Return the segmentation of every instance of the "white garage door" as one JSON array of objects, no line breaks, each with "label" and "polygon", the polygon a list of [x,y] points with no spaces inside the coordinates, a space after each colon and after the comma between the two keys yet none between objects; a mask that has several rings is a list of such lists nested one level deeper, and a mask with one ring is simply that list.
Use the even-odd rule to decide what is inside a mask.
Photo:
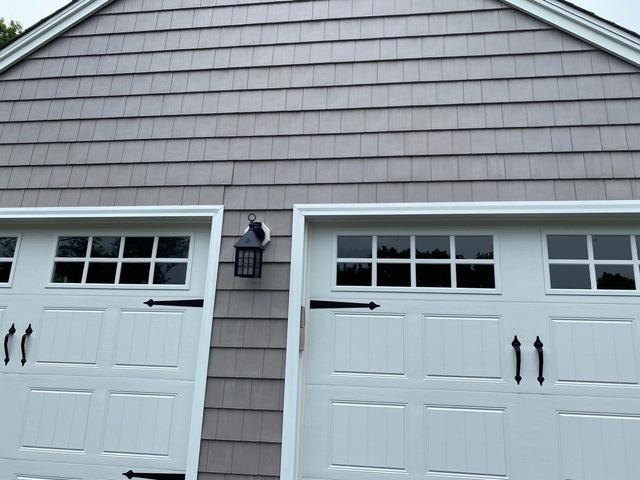
[{"label": "white garage door", "polygon": [[2,426],[0,438],[0,479],[51,479],[112,480],[123,478],[122,472],[185,472],[202,309],[177,305],[145,305],[143,301],[183,301],[203,298],[211,224],[129,223],[122,221],[117,224],[2,224],[0,232],[0,325],[4,348],[0,369]]},{"label": "white garage door", "polygon": [[[640,425],[639,350],[640,285],[639,262],[640,230],[629,225],[555,224],[511,224],[422,227],[411,226],[313,227],[307,269],[311,307],[307,323],[304,397],[303,474],[304,479],[381,480],[403,478],[413,479],[632,480],[640,479]],[[519,342],[522,377],[516,380]],[[365,307],[370,302],[380,305],[373,310]]]}]

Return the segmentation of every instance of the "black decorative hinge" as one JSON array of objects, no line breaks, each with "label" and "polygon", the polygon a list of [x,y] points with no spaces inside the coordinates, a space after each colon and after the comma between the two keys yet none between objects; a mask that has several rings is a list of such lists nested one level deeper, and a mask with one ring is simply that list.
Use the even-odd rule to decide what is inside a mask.
[{"label": "black decorative hinge", "polygon": [[138,478],[146,479],[165,480],[185,480],[186,477],[185,474],[165,473],[137,473],[130,470],[129,471],[121,474],[129,479]]},{"label": "black decorative hinge", "polygon": [[183,300],[157,301],[151,299],[143,303],[149,307],[158,306],[167,306],[190,307],[203,307],[204,303],[204,299]]},{"label": "black decorative hinge", "polygon": [[373,302],[367,303],[338,302],[334,301],[330,301],[310,300],[310,309],[325,309],[344,308],[348,309],[363,308],[367,308],[373,311],[381,306]]}]

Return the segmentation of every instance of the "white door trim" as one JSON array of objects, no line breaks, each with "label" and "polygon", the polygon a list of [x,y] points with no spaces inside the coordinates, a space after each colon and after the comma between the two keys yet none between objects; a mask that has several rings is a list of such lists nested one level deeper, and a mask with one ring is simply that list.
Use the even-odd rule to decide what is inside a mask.
[{"label": "white door trim", "polygon": [[307,257],[306,252],[310,223],[340,220],[358,221],[369,219],[373,220],[398,219],[473,218],[501,219],[550,218],[554,217],[608,218],[636,216],[640,220],[640,201],[584,201],[564,202],[553,201],[549,202],[496,202],[397,204],[334,204],[294,205],[293,212],[291,262],[289,297],[282,444],[280,478],[288,480],[299,479],[301,472],[300,455],[302,408],[301,398],[304,372],[303,368],[304,352],[300,352],[301,307],[306,305],[305,269]]},{"label": "white door trim", "polygon": [[36,208],[0,208],[0,220],[56,220],[73,219],[77,220],[114,219],[151,219],[156,218],[182,220],[198,219],[211,221],[211,229],[205,283],[204,304],[199,339],[192,410],[187,457],[186,480],[197,480],[201,439],[210,344],[212,330],[215,295],[222,229],[223,206],[155,206],[153,207],[110,207]]}]

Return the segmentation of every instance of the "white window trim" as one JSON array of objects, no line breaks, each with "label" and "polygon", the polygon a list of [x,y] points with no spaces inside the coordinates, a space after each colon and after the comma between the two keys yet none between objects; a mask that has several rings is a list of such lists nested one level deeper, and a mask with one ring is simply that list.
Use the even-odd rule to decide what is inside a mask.
[{"label": "white window trim", "polygon": [[[124,246],[124,240],[128,235],[116,235],[112,232],[79,233],[71,231],[64,231],[57,234],[56,239],[52,247],[51,262],[49,281],[45,287],[49,289],[73,289],[77,288],[104,289],[116,290],[120,289],[133,290],[188,290],[190,286],[191,273],[193,265],[193,256],[195,249],[195,243],[196,236],[192,230],[188,229],[183,231],[172,231],[158,235],[152,231],[144,234],[138,234],[134,236],[143,236],[154,237],[154,244],[152,257],[146,258],[130,259],[121,257]],[[156,284],[152,283],[142,284],[127,284],[113,283],[99,284],[86,282],[87,264],[92,263],[117,263],[117,278],[123,264],[140,262],[147,263],[154,267],[155,263],[185,263],[187,267],[186,275],[184,284]],[[190,237],[190,244],[188,258],[167,258],[157,257],[155,253],[157,246],[158,238],[171,236]],[[89,244],[85,257],[56,257],[57,242],[60,237],[89,237]],[[90,245],[92,238],[103,236],[121,236],[120,251],[118,257],[90,257]],[[81,283],[53,283],[53,278],[56,262],[84,263],[83,279]],[[149,276],[153,281],[153,268],[150,268]]]},{"label": "white window trim", "polygon": [[[549,295],[596,296],[640,296],[640,252],[635,241],[630,241],[630,245],[632,256],[631,260],[595,260],[591,238],[598,235],[617,235],[640,238],[640,231],[633,229],[624,230],[618,229],[614,230],[586,229],[551,229],[543,230],[541,242],[543,249],[543,256],[545,280],[545,293]],[[588,258],[583,260],[549,260],[547,237],[551,235],[578,235],[587,237]],[[591,289],[551,289],[550,266],[553,264],[575,264],[588,266],[590,275]],[[623,265],[632,266],[636,283],[636,290],[613,290],[597,289],[595,267],[597,265]]]},{"label": "white window trim", "polygon": [[84,220],[109,219],[120,220],[124,218],[135,219],[153,219],[174,220],[178,222],[191,219],[205,221],[211,225],[204,292],[204,301],[196,364],[195,381],[187,455],[186,480],[197,480],[203,420],[211,334],[212,330],[214,306],[224,210],[222,206],[176,206],[154,207],[104,207],[16,208],[0,209],[0,221],[25,221],[29,220],[40,221],[58,221],[67,219]]},{"label": "white window trim", "polygon": [[16,265],[20,249],[21,241],[21,234],[11,231],[5,232],[0,232],[0,236],[5,237],[16,237],[16,244],[14,252],[12,259],[4,258],[1,259],[3,262],[10,261],[12,265],[8,282],[0,282],[0,289],[9,288],[13,287],[13,280],[15,275]]},{"label": "white window trim", "polygon": [[[381,259],[377,257],[376,244],[372,245],[372,257],[367,259],[349,258],[338,258],[337,251],[338,236],[370,236],[376,239],[390,233],[381,233],[367,234],[360,230],[339,230],[332,237],[332,258],[333,266],[331,280],[331,290],[338,292],[382,292],[431,293],[486,295],[498,295],[502,293],[501,271],[499,262],[500,256],[499,237],[493,230],[481,228],[476,230],[462,229],[413,230],[405,228],[397,231],[393,236],[410,236],[410,247],[411,257],[403,259]],[[415,240],[416,236],[441,236],[448,237],[450,242],[450,251],[454,253],[454,238],[460,236],[492,236],[494,258],[490,260],[482,259],[458,259],[454,258],[434,260],[420,259],[415,259]],[[438,265],[446,265],[450,267],[452,284],[456,282],[456,265],[472,264],[481,265],[492,265],[494,269],[495,288],[433,287],[416,287],[416,266],[425,264]],[[373,285],[365,286],[351,286],[337,285],[337,270],[336,265],[340,263],[367,263],[372,265],[372,283],[376,283],[377,268],[378,264],[410,264],[412,286],[402,286],[398,287]]]},{"label": "white window trim", "polygon": [[315,222],[348,221],[378,221],[387,219],[430,220],[453,218],[460,220],[469,219],[479,220],[524,219],[576,218],[584,220],[596,219],[631,218],[640,219],[640,201],[580,201],[568,202],[553,201],[549,202],[499,202],[408,204],[341,204],[293,205],[292,242],[289,299],[282,443],[280,478],[290,480],[301,479],[302,398],[304,371],[305,351],[300,351],[300,341],[302,308],[307,306],[307,298],[305,280],[309,226]]}]

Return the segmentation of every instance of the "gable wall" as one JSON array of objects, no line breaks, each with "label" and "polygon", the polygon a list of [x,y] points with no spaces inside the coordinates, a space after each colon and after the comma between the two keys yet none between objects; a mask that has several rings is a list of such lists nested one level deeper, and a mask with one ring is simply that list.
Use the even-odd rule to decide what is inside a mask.
[{"label": "gable wall", "polygon": [[[224,204],[226,208],[200,468],[204,480],[274,478],[279,470],[291,217],[293,203],[628,199],[640,198],[640,76],[635,68],[494,0],[336,0],[294,1],[205,0],[119,0],[0,75],[0,206],[154,205],[159,204]],[[233,247],[250,211],[269,224],[276,238],[266,252],[264,275],[260,282],[232,278]]]}]

